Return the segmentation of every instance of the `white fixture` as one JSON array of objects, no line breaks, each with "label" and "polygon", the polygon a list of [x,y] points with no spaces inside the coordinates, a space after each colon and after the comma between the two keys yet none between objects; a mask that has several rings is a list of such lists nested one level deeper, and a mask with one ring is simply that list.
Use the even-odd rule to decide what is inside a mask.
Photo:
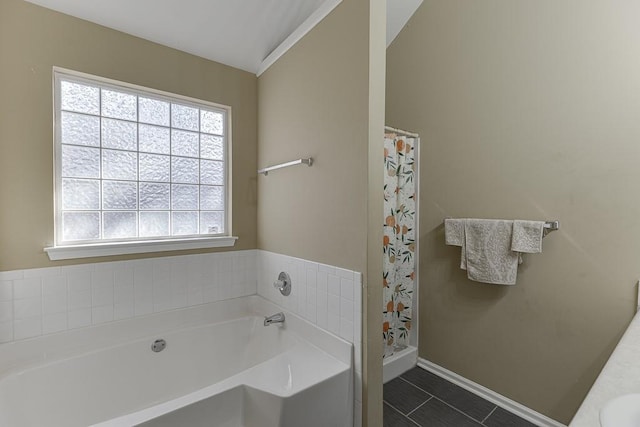
[{"label": "white fixture", "polygon": [[620,396],[609,401],[600,412],[600,422],[602,427],[636,427],[640,426],[640,393],[634,393]]}]

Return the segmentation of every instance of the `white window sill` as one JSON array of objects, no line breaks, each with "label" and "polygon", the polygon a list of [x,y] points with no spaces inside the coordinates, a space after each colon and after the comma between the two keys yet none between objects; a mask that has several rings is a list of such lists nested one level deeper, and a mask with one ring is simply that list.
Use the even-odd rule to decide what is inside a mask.
[{"label": "white window sill", "polygon": [[232,236],[226,236],[224,237],[210,237],[168,240],[139,241],[131,242],[102,243],[92,244],[60,246],[56,246],[44,248],[51,261],[59,260],[94,257],[170,251],[181,250],[210,248],[223,247],[233,247],[238,237]]}]

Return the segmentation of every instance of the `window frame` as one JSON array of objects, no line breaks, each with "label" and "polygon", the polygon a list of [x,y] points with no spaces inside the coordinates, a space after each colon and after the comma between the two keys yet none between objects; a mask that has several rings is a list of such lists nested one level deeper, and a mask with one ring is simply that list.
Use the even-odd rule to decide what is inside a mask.
[{"label": "window frame", "polygon": [[[233,246],[238,237],[232,236],[231,205],[232,186],[231,180],[232,126],[232,108],[228,106],[142,86],[53,66],[52,78],[53,88],[53,158],[54,244],[44,249],[52,260],[175,250]],[[224,232],[217,234],[142,237],[72,241],[62,241],[62,179],[61,100],[61,81],[69,81],[109,90],[110,89],[138,96],[156,99],[174,104],[184,105],[200,109],[209,109],[224,113],[224,131],[222,136],[224,141]],[[103,226],[102,214],[105,210],[100,204],[101,230]],[[141,181],[139,175],[136,181],[138,190]],[[174,210],[170,208],[167,212],[171,215]],[[99,181],[102,187],[103,179],[101,175]],[[100,112],[100,122],[102,122],[102,112]],[[138,205],[136,213],[141,212]],[[140,123],[137,116],[136,126]],[[135,152],[139,156],[139,147]],[[200,213],[197,220],[200,224]],[[169,185],[175,184],[170,180]]]}]

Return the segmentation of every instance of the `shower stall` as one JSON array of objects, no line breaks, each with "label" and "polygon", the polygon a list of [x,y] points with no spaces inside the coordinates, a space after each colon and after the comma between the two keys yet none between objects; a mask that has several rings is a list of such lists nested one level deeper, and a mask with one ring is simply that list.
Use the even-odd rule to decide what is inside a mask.
[{"label": "shower stall", "polygon": [[418,267],[418,231],[419,135],[391,127],[385,127],[384,144],[384,207],[383,240],[383,336],[384,343],[383,381],[387,382],[417,364]]}]

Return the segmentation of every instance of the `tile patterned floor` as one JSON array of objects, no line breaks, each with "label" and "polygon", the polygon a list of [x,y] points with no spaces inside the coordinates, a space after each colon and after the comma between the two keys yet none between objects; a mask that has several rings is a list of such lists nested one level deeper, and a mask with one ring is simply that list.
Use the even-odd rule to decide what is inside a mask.
[{"label": "tile patterned floor", "polygon": [[417,367],[384,385],[384,427],[535,427],[535,425],[458,386],[451,383],[421,368]]}]

